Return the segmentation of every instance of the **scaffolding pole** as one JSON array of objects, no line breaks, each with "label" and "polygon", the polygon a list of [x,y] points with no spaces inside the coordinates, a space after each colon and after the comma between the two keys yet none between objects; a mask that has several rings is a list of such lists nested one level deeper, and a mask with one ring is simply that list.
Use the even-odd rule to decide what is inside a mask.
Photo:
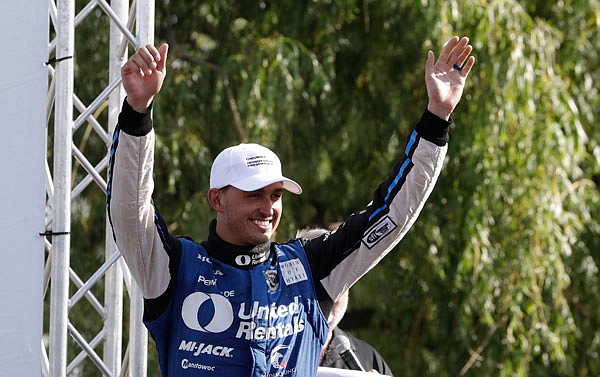
[{"label": "scaffolding pole", "polygon": [[72,157],[71,152],[73,113],[73,84],[74,18],[74,1],[60,0],[57,6],[57,21],[56,26],[57,42],[55,54],[56,60],[55,83],[54,148],[53,179],[54,185],[52,205],[52,252],[50,256],[51,265],[50,314],[49,343],[49,370],[50,376],[62,377],[66,375],[67,345],[69,272],[70,255],[71,193],[71,175]]},{"label": "scaffolding pole", "polygon": [[[105,303],[107,315],[105,326],[114,330],[107,333],[104,350],[104,361],[117,377],[120,373],[121,363],[123,315],[123,274],[119,264],[114,264],[107,272],[105,279]],[[127,48],[120,49],[121,45],[127,46],[126,39],[120,29],[118,21],[124,24],[128,21],[128,0],[112,0],[111,5],[113,15],[110,22],[109,55],[109,83],[120,79],[120,68],[126,58]],[[110,93],[108,104],[108,134],[112,135],[118,119],[119,106],[124,97],[122,86],[120,85]],[[112,236],[109,221],[106,222],[105,244],[106,258],[109,258],[118,252],[117,248]]]},{"label": "scaffolding pole", "polygon": [[[47,175],[46,183],[47,197],[46,226],[52,233],[46,241],[47,252],[45,284],[50,286],[48,336],[47,341],[42,341],[42,375],[54,377],[65,377],[77,371],[85,360],[91,361],[90,365],[98,369],[98,375],[144,377],[147,373],[147,332],[142,322],[143,300],[140,289],[133,280],[114,242],[108,220],[106,222],[104,263],[86,280],[82,279],[70,264],[78,255],[71,255],[71,205],[84,191],[88,185],[95,183],[102,191],[106,191],[105,179],[111,139],[125,94],[121,85],[120,68],[127,58],[129,45],[134,48],[153,42],[154,24],[154,0],[148,0],[96,0],[91,0],[75,14],[75,0],[48,0],[49,19],[54,28],[55,38],[49,42],[49,56],[55,55],[54,66],[48,65],[49,79],[47,117],[54,120],[53,169],[46,167]],[[79,24],[92,12],[99,8],[110,20],[108,74],[106,87],[98,89],[98,96],[87,106],[76,96],[77,84],[74,78],[75,33]],[[73,134],[81,125],[88,123],[106,147],[106,156],[96,163],[73,143]],[[69,319],[69,312],[82,302],[88,302],[103,323],[102,329],[91,339],[85,339],[90,329],[79,329]],[[72,182],[72,171],[76,160],[87,175],[78,182]],[[124,329],[124,294],[129,294],[129,327]],[[104,301],[94,296],[92,288],[103,284]],[[108,108],[107,124],[103,125],[96,117]],[[129,343],[123,356],[123,332],[128,333]],[[78,56],[77,65],[86,65],[85,56]],[[76,293],[69,297],[71,282]],[[73,119],[74,108],[80,113],[77,119]],[[138,33],[131,33],[135,24]],[[69,335],[74,342],[66,342]],[[77,356],[67,359],[79,350]],[[68,347],[78,347],[74,352]],[[102,345],[102,354],[97,350]]]}]

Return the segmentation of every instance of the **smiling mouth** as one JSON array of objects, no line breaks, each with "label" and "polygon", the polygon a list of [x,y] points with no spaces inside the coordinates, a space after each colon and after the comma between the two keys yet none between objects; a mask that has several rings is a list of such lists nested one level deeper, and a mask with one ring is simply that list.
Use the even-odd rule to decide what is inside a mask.
[{"label": "smiling mouth", "polygon": [[270,227],[271,225],[271,220],[251,220],[253,224],[254,224],[260,227],[265,228]]}]

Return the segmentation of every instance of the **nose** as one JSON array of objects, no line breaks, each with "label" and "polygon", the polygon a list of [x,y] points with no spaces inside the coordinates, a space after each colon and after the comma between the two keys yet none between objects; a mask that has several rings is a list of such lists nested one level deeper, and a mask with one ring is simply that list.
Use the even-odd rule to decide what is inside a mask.
[{"label": "nose", "polygon": [[272,216],[274,212],[273,209],[273,203],[271,199],[267,196],[265,196],[261,202],[260,208],[261,215],[268,217]]}]

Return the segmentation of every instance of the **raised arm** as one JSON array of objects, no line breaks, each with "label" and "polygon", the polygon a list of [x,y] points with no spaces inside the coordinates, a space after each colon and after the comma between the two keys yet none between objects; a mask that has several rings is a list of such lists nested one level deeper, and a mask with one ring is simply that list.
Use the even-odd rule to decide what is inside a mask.
[{"label": "raised arm", "polygon": [[116,244],[146,299],[154,299],[164,294],[170,281],[169,262],[177,259],[178,242],[168,234],[165,224],[152,203],[154,184],[153,178],[154,146],[155,136],[150,115],[150,107],[155,96],[159,92],[164,80],[166,72],[167,45],[163,44],[158,50],[149,45],[141,48],[124,64],[121,71],[124,86],[127,93],[127,99],[123,106],[115,132],[112,145],[107,196],[107,208]]},{"label": "raised arm", "polygon": [[343,292],[348,289],[395,247],[413,225],[434,187],[441,170],[447,150],[448,132],[450,116],[461,98],[466,78],[474,64],[474,58],[469,56],[472,50],[467,38],[454,37],[445,45],[436,63],[433,53],[429,51],[426,63],[426,83],[429,100],[427,108],[411,134],[403,152],[388,178],[381,183],[374,193],[372,201],[363,211],[353,214],[334,232],[304,242],[310,261],[313,278],[319,282],[317,291],[321,300],[336,299]]}]

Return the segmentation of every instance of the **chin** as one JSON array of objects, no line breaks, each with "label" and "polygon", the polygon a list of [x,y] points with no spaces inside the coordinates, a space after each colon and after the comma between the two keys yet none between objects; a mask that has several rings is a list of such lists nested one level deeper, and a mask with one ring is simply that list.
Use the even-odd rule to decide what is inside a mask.
[{"label": "chin", "polygon": [[257,245],[266,243],[271,240],[272,234],[273,233],[268,233],[270,234],[263,234],[255,238],[256,242]]}]

